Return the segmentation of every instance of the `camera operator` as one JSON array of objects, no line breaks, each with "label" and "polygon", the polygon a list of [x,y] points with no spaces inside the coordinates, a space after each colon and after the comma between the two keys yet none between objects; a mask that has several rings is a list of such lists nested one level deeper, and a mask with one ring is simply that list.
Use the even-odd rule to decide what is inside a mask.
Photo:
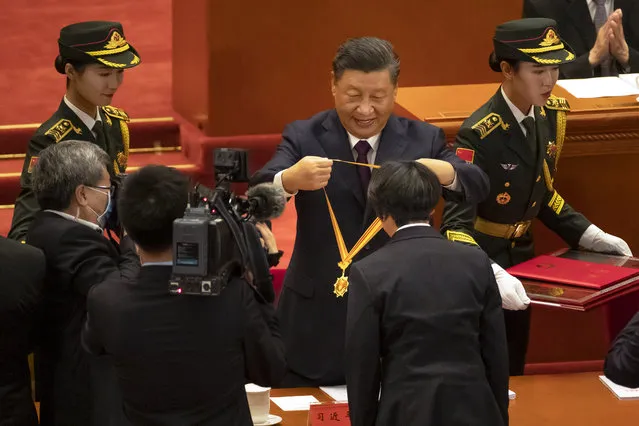
[{"label": "camera operator", "polygon": [[41,210],[37,213],[27,232],[27,243],[42,250],[46,260],[46,272],[43,296],[43,320],[38,332],[40,340],[36,355],[36,383],[41,402],[40,419],[42,425],[122,425],[122,406],[110,359],[91,357],[82,350],[80,336],[86,313],[86,298],[90,288],[111,276],[133,278],[139,269],[139,261],[133,243],[127,238],[122,239],[119,249],[103,235],[102,230],[107,218],[113,190],[108,169],[111,161],[107,153],[91,142],[79,141],[64,141],[43,149],[33,171],[32,187]]},{"label": "camera operator", "polygon": [[88,316],[83,333],[83,342],[86,349],[94,353],[108,353],[114,357],[127,418],[135,425],[252,425],[244,384],[248,381],[264,386],[274,386],[283,377],[286,368],[283,348],[273,308],[244,280],[234,275],[218,296],[171,295],[169,291],[169,282],[172,276],[172,252],[174,221],[184,215],[188,200],[188,179],[176,170],[162,166],[147,166],[127,177],[117,202],[121,223],[137,246],[143,268],[135,281],[114,279],[95,287],[88,297]]}]

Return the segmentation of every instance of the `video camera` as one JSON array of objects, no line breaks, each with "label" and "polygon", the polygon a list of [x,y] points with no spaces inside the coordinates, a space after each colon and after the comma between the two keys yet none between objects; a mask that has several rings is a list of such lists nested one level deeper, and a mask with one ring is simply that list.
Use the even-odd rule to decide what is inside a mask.
[{"label": "video camera", "polygon": [[266,253],[260,242],[260,236],[253,222],[278,217],[283,212],[286,198],[282,190],[269,183],[263,183],[249,188],[246,197],[238,197],[229,189],[232,182],[248,182],[248,158],[246,150],[221,148],[214,151],[214,165],[217,185],[213,190],[197,184],[189,196],[189,203],[183,218],[175,220],[173,226],[173,273],[169,283],[169,293],[176,295],[216,296],[220,294],[232,276],[248,276],[253,285],[267,301],[273,302],[274,297]]}]

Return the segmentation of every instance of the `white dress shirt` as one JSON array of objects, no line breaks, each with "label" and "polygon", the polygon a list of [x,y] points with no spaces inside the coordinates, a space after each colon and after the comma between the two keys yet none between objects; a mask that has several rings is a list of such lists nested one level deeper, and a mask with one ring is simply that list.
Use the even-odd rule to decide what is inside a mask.
[{"label": "white dress shirt", "polygon": [[[587,2],[592,21],[594,21],[595,16],[597,7],[597,2],[594,0],[586,0]],[[611,16],[610,15],[614,10],[614,0],[606,0],[605,3],[605,7],[607,16]]]},{"label": "white dress shirt", "polygon": [[77,217],[71,215],[65,212],[60,211],[48,209],[43,211],[54,213],[66,219],[74,221],[80,223],[101,233],[102,229],[96,224]]},{"label": "white dress shirt", "polygon": [[535,121],[534,108],[532,104],[530,110],[526,116],[516,107],[508,97],[504,91],[502,86],[500,90],[508,106],[517,122],[522,130],[524,136],[527,136],[527,130],[523,124],[523,120],[528,117],[532,117]]},{"label": "white dress shirt", "polygon": [[99,107],[96,107],[96,118],[93,118],[70,102],[65,95],[63,99],[65,103],[78,117],[92,133],[94,137],[97,137],[96,133],[93,131],[93,127],[97,121],[102,121],[99,112]]},{"label": "white dress shirt", "polygon": [[425,222],[422,222],[418,223],[410,223],[402,226],[397,229],[396,232],[406,228],[422,226],[430,226],[430,224]]},{"label": "white dress shirt", "polygon": [[[379,145],[380,134],[378,134],[366,139],[371,148],[367,154],[367,164],[375,164],[375,160],[377,152]],[[357,161],[358,154],[354,147],[360,140],[362,140],[347,132],[354,160]]]}]

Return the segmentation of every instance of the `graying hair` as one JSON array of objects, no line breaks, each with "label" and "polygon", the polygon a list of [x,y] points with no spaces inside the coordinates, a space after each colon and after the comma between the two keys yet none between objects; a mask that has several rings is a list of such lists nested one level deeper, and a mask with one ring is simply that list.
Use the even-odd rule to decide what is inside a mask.
[{"label": "graying hair", "polygon": [[110,163],[110,158],[106,152],[93,143],[84,141],[68,140],[49,146],[41,152],[33,171],[32,182],[32,189],[35,194],[41,209],[64,210],[68,208],[73,198],[76,188],[80,185],[96,185],[102,177],[104,169],[109,169]]},{"label": "graying hair", "polygon": [[396,86],[400,71],[400,63],[399,58],[390,42],[376,37],[361,37],[359,38],[352,38],[343,43],[338,49],[333,61],[332,66],[335,81],[338,81],[346,70],[352,70],[361,71],[366,73],[378,71],[389,70],[391,81]]}]

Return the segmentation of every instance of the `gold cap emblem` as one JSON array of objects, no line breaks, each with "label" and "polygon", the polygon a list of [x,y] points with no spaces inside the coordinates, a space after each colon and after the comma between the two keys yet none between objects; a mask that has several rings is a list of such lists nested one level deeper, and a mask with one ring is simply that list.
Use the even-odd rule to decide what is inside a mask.
[{"label": "gold cap emblem", "polygon": [[544,39],[540,44],[540,46],[546,47],[548,46],[552,46],[558,44],[562,43],[561,42],[555,31],[553,29],[549,29]]},{"label": "gold cap emblem", "polygon": [[106,49],[115,49],[123,46],[127,44],[126,40],[120,35],[118,31],[114,31],[109,41],[104,47]]}]

